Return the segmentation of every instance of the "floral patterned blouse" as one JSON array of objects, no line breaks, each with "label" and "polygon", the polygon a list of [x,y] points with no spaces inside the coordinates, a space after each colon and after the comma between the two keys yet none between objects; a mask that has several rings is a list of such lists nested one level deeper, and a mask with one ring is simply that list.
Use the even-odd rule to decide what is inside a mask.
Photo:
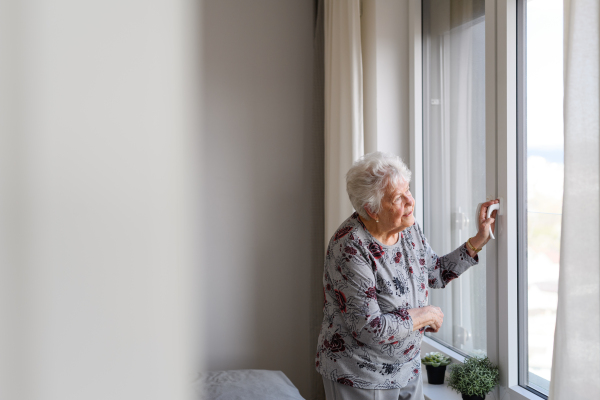
[{"label": "floral patterned blouse", "polygon": [[329,242],[325,261],[323,281],[324,301],[324,317],[318,341],[316,357],[316,369],[324,377],[346,385],[368,389],[387,389],[404,387],[421,372],[420,349],[425,327],[413,332],[413,321],[406,309],[428,306],[429,288],[443,288],[479,260],[468,255],[465,244],[443,257],[438,257],[430,247],[418,223],[402,231],[396,244],[388,246],[377,241],[367,230],[355,211],[340,227]]}]

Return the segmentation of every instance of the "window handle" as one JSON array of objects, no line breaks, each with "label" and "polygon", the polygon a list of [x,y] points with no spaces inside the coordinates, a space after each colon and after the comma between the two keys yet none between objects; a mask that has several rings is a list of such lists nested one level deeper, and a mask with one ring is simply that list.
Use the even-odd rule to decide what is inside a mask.
[{"label": "window handle", "polygon": [[[487,218],[490,218],[492,213],[494,210],[498,210],[497,217],[500,212],[500,203],[498,203],[490,206],[487,210]],[[490,235],[492,239],[495,239],[495,237],[493,233],[491,225],[490,224],[489,229]]]}]

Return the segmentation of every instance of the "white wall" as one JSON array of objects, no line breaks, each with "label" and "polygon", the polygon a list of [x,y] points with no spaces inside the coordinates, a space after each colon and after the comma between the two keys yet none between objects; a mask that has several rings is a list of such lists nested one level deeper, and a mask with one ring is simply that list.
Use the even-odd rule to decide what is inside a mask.
[{"label": "white wall", "polygon": [[208,0],[203,3],[203,60],[204,168],[208,173],[202,189],[206,204],[201,220],[205,230],[203,287],[199,298],[206,318],[200,323],[205,333],[204,353],[207,370],[248,368],[282,370],[308,399],[313,398],[310,385],[311,374],[315,374],[313,341],[309,329],[311,313],[311,270],[315,263],[322,264],[323,138],[313,130],[313,47],[314,1],[252,0]]},{"label": "white wall", "polygon": [[0,399],[40,400],[103,399],[186,399],[191,364],[190,303],[196,209],[197,156],[190,108],[195,79],[194,34],[196,10],[188,0],[112,0],[83,2],[75,0],[30,0],[15,2],[0,1],[0,143],[0,331]]}]

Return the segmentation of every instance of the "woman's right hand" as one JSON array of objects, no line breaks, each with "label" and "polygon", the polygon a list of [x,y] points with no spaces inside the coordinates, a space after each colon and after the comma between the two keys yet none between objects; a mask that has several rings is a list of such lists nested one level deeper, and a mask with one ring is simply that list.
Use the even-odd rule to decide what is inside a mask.
[{"label": "woman's right hand", "polygon": [[425,327],[427,332],[437,332],[441,328],[443,321],[443,313],[439,307],[430,305],[425,307],[419,308],[409,309],[407,310],[411,317],[413,321],[413,331],[418,330]]},{"label": "woman's right hand", "polygon": [[444,316],[442,311],[440,307],[430,305],[424,308],[428,308],[428,315],[430,316],[430,320],[429,327],[426,328],[426,332],[438,332],[442,325]]}]

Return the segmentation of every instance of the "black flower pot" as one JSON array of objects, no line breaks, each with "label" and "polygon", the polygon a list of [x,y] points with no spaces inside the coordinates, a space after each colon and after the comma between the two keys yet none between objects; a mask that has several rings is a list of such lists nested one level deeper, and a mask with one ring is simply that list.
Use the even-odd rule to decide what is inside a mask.
[{"label": "black flower pot", "polygon": [[440,366],[436,367],[428,365],[426,365],[427,375],[429,384],[438,384],[440,385],[444,383],[445,372],[446,370],[446,366]]},{"label": "black flower pot", "polygon": [[465,400],[485,400],[485,396],[471,395],[462,394],[462,399]]}]

